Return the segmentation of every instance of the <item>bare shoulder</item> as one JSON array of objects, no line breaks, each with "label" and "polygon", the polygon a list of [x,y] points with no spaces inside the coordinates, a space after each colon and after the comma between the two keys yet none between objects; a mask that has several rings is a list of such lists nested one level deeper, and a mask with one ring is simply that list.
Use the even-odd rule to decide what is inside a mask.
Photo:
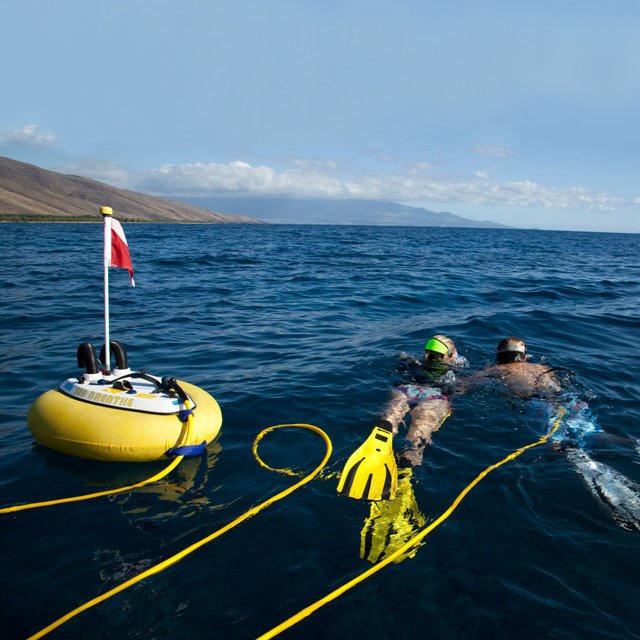
[{"label": "bare shoulder", "polygon": [[513,363],[500,366],[505,368],[507,374],[504,378],[505,382],[521,395],[525,395],[537,393],[549,394],[560,391],[560,386],[555,376],[546,365],[523,362],[521,363]]},{"label": "bare shoulder", "polygon": [[548,366],[534,363],[521,362],[490,365],[481,370],[474,373],[463,380],[458,389],[463,392],[491,379],[500,381],[515,394],[522,397],[529,397],[537,394],[552,395],[562,390],[556,378]]}]

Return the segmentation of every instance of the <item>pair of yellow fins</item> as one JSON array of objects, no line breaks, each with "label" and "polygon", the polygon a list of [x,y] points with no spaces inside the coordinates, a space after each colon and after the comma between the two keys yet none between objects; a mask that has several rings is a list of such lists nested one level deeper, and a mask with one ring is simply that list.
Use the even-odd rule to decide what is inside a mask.
[{"label": "pair of yellow fins", "polygon": [[[412,472],[410,468],[402,470],[399,475],[392,444],[393,434],[389,431],[376,426],[365,441],[349,458],[342,472],[338,486],[338,493],[356,499],[370,500],[370,513],[361,532],[360,557],[374,563],[378,562],[401,546],[419,529],[426,523],[426,518],[420,511],[415,498],[411,482]],[[396,562],[415,555],[417,547],[400,558]]]}]

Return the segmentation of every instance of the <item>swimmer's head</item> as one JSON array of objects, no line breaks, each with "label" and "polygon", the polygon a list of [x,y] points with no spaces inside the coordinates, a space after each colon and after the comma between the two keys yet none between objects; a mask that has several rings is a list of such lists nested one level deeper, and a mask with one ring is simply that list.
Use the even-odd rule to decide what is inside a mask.
[{"label": "swimmer's head", "polygon": [[438,334],[429,339],[425,346],[424,359],[428,361],[438,361],[449,362],[458,359],[458,353],[454,343],[448,336]]},{"label": "swimmer's head", "polygon": [[525,362],[527,358],[525,342],[519,338],[514,336],[510,336],[503,339],[498,345],[496,351],[496,360],[498,364],[504,364],[516,362]]}]

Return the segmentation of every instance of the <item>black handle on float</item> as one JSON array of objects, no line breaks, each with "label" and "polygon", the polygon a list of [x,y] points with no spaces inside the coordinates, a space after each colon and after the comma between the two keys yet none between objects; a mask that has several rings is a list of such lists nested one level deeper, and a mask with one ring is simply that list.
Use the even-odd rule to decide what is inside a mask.
[{"label": "black handle on float", "polygon": [[[128,368],[128,361],[126,351],[123,345],[116,341],[109,341],[110,354],[114,354],[116,362],[116,368],[123,370]],[[106,354],[106,345],[103,345],[100,354],[100,361],[108,367],[106,368],[110,368],[110,363],[105,362]]]},{"label": "black handle on float", "polygon": [[175,378],[171,377],[162,377],[162,386],[163,390],[174,391],[180,398],[184,402],[190,399],[189,398],[185,391],[180,387]]},{"label": "black handle on float", "polygon": [[78,366],[85,369],[86,374],[95,374],[100,372],[99,364],[95,349],[91,343],[81,343],[77,350],[77,358]]}]

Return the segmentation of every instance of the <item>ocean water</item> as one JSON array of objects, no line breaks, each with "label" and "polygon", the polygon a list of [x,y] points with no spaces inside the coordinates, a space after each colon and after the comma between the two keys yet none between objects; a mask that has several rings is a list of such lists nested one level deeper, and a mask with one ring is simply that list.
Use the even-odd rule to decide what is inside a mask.
[{"label": "ocean water", "polygon": [[[125,270],[111,270],[111,336],[126,346],[131,367],[186,380],[207,389],[220,402],[224,420],[221,435],[202,457],[190,459],[159,484],[108,498],[0,516],[0,636],[24,639],[72,609],[199,540],[294,481],[258,466],[251,452],[252,441],[262,428],[281,423],[311,423],[327,431],[335,449],[327,471],[336,472],[371,429],[391,387],[398,381],[398,362],[409,354],[419,355],[431,333],[452,335],[473,371],[491,362],[496,343],[507,334],[525,338],[533,360],[572,370],[558,374],[587,403],[605,431],[626,438],[640,438],[640,379],[637,366],[640,298],[640,236],[515,230],[250,225],[142,225],[125,225],[136,273],[136,289],[130,288]],[[543,446],[531,450],[483,479],[412,558],[386,568],[283,634],[285,638],[600,639],[640,638],[640,533],[622,528],[565,457]],[[335,473],[326,474],[170,568],[68,621],[51,638],[255,638],[371,566],[359,556],[360,535],[369,505],[337,495]],[[100,225],[3,225],[0,255],[0,378],[3,406],[0,416],[0,481],[2,506],[51,499],[141,481],[164,465],[100,463],[70,458],[35,445],[24,420],[29,406],[39,394],[78,372],[74,354],[80,342],[103,345]],[[411,477],[415,499],[427,522],[435,520],[479,472],[545,432],[526,404],[488,386],[454,398],[454,410]],[[269,464],[311,471],[323,456],[324,444],[310,432],[282,430],[266,436],[259,453]],[[588,454],[636,483],[640,482],[640,453],[628,446],[601,443]]]}]

